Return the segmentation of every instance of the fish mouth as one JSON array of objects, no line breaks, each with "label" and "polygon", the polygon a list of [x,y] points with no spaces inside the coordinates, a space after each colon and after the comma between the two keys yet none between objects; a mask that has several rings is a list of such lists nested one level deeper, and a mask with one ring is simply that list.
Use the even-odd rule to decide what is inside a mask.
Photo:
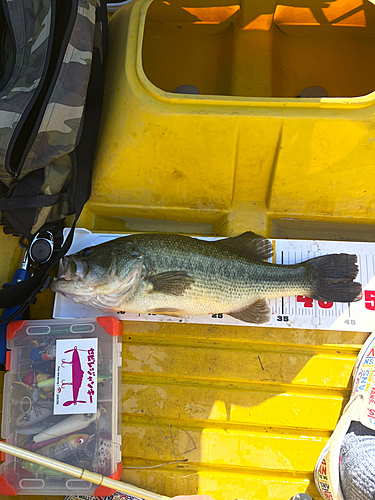
[{"label": "fish mouth", "polygon": [[64,257],[62,261],[63,271],[59,278],[68,281],[76,281],[82,279],[87,275],[88,271],[88,266],[86,262],[74,259],[74,256],[69,255]]}]

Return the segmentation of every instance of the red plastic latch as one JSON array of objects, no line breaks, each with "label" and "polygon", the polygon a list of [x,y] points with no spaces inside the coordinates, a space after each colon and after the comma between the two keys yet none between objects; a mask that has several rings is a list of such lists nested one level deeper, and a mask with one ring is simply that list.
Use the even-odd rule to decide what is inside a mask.
[{"label": "red plastic latch", "polygon": [[[5,452],[1,451],[0,454],[0,459],[1,461],[5,461],[6,457],[6,456]],[[5,439],[0,442],[6,443],[6,440]]]},{"label": "red plastic latch", "polygon": [[10,339],[15,336],[17,332],[21,329],[25,321],[23,320],[17,320],[12,322],[7,325],[6,338],[9,339]]},{"label": "red plastic latch", "polygon": [[[107,488],[108,487],[99,486],[95,491],[95,496],[103,497],[107,496],[111,496],[115,491],[115,490]],[[118,468],[115,473],[110,476],[108,477],[112,479],[118,480],[121,478],[122,474],[122,462],[121,462],[118,467]]]},{"label": "red plastic latch", "polygon": [[10,370],[11,358],[11,352],[10,350],[6,352],[6,356],[5,367],[6,371],[9,371]]},{"label": "red plastic latch", "polygon": [[1,476],[0,477],[0,487],[1,495],[3,495],[16,496],[16,492],[14,488],[10,485],[5,477]]},{"label": "red plastic latch", "polygon": [[112,316],[106,316],[104,317],[97,317],[97,321],[99,325],[103,327],[109,335],[116,336],[121,336],[123,332],[122,326],[122,322],[116,318]]}]

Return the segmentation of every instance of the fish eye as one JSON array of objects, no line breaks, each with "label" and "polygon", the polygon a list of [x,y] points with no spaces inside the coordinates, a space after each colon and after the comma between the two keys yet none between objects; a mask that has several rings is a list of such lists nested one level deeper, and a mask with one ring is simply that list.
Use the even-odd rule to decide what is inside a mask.
[{"label": "fish eye", "polygon": [[83,251],[82,249],[82,255],[83,257],[87,257],[87,256],[91,255],[92,251],[92,250],[89,246],[87,249],[86,247]]}]

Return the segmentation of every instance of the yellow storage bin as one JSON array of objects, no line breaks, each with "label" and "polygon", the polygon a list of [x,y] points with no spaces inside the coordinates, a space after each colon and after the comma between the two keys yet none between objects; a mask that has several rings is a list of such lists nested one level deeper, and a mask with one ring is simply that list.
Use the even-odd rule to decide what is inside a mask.
[{"label": "yellow storage bin", "polygon": [[[375,6],[368,0],[338,0],[324,4],[316,0],[286,4],[273,0],[229,2],[225,0],[170,0],[135,0],[118,10],[110,19],[110,46],[102,124],[96,156],[92,195],[86,211],[88,227],[102,229],[101,217],[113,219],[111,229],[119,229],[114,217],[121,217],[121,222],[140,218],[202,224],[201,232],[232,234],[248,229],[277,236],[270,226],[286,219],[368,225],[373,222],[375,203],[375,118],[375,67],[372,62],[375,54]],[[173,93],[181,85],[192,85],[199,89],[200,95]],[[329,97],[302,97],[316,94]]]},{"label": "yellow storage bin", "polygon": [[123,480],[169,496],[184,494],[211,494],[215,500],[288,500],[298,493],[306,492],[317,500],[322,499],[314,486],[313,469],[351,393],[351,372],[360,347],[367,337],[366,333],[278,329],[270,328],[136,322],[124,322],[123,347]]}]

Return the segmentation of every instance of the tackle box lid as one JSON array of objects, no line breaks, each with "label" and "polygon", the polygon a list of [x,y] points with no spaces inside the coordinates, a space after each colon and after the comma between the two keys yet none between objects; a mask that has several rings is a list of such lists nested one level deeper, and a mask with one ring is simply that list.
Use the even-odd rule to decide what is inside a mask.
[{"label": "tackle box lid", "polygon": [[[118,319],[110,316],[69,320],[60,319],[16,321],[7,326],[8,370],[4,378],[3,404],[1,436],[8,443],[81,468],[116,478],[121,477],[121,345],[122,325]],[[99,488],[90,482],[76,479],[10,456],[6,454],[0,468],[2,492],[11,495],[58,495],[76,493],[106,495],[112,493],[107,489]]]}]

